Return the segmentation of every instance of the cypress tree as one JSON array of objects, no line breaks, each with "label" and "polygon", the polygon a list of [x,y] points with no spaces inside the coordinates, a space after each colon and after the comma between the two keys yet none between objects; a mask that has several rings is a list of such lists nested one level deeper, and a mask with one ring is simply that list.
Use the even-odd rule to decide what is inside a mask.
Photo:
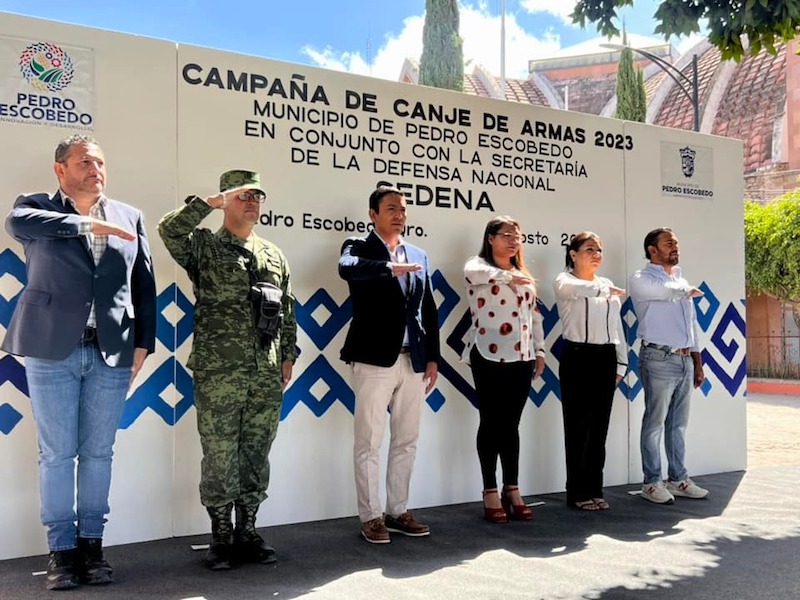
[{"label": "cypress tree", "polygon": [[459,35],[459,12],[456,0],[426,0],[426,13],[423,34],[423,48],[420,64],[419,84],[458,91],[463,91],[464,65],[463,59],[462,40]]},{"label": "cypress tree", "polygon": [[[646,96],[642,70],[634,68],[633,52],[626,47],[621,53],[617,71],[616,88],[617,103],[615,117],[621,119],[630,121],[645,122],[646,118]],[[627,45],[626,33],[623,28],[623,44]]]}]

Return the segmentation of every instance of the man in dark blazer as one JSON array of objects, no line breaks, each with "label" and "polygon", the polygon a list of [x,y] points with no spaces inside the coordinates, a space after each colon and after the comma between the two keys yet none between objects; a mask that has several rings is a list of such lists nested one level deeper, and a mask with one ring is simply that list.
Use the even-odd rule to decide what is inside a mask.
[{"label": "man in dark blazer", "polygon": [[[356,401],[354,420],[354,463],[358,508],[362,535],[369,543],[389,543],[389,531],[411,536],[429,536],[429,527],[417,521],[407,509],[409,489],[419,431],[421,405],[424,397],[435,386],[440,355],[437,311],[432,294],[428,258],[423,250],[404,241],[401,236],[406,223],[406,199],[400,190],[387,186],[379,186],[369,197],[369,215],[375,229],[365,238],[349,238],[343,245],[338,267],[340,276],[348,282],[354,314],[340,357],[350,365]],[[378,455],[389,410],[391,432],[386,481],[387,500],[385,514],[380,504]]]},{"label": "man in dark blazer", "polygon": [[128,390],[148,354],[155,349],[156,299],[153,269],[141,211],[105,196],[105,161],[97,142],[86,135],[72,135],[56,147],[54,169],[60,188],[54,196],[44,193],[19,196],[6,220],[6,230],[25,247],[27,283],[20,296],[1,349],[25,357],[26,374],[33,413],[37,428],[42,522],[47,528],[50,557],[45,585],[49,589],[68,589],[81,583],[100,584],[112,582],[112,569],[103,557],[102,540],[110,486],[112,449]]}]

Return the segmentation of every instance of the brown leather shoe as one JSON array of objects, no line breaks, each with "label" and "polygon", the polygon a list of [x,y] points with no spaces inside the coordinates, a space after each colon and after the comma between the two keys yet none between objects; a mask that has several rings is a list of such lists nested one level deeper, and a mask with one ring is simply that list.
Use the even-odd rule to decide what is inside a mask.
[{"label": "brown leather shoe", "polygon": [[426,536],[430,534],[430,530],[429,526],[418,522],[408,510],[406,512],[396,517],[387,514],[384,518],[385,524],[388,531],[399,533],[409,536],[416,537]]},{"label": "brown leather shoe", "polygon": [[383,544],[390,543],[390,536],[382,518],[380,517],[361,523],[361,534],[367,542],[375,544]]}]

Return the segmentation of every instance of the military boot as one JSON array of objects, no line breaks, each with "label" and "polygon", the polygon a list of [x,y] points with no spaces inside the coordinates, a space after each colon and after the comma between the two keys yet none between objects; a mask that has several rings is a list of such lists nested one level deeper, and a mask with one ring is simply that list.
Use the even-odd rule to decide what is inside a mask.
[{"label": "military boot", "polygon": [[212,570],[227,570],[231,568],[233,542],[231,513],[233,506],[232,502],[226,505],[218,507],[207,507],[207,511],[211,519],[212,539],[204,560],[205,566]]},{"label": "military boot", "polygon": [[234,534],[234,549],[236,560],[243,563],[248,562],[254,562],[264,564],[276,563],[276,554],[275,549],[266,544],[262,537],[257,533],[255,523],[258,506],[247,506],[237,503],[235,504],[236,523]]},{"label": "military boot", "polygon": [[78,537],[77,543],[78,557],[76,568],[76,572],[81,583],[92,585],[108,584],[113,582],[113,570],[109,563],[104,559],[102,547],[102,539],[98,538],[88,538]]},{"label": "military boot", "polygon": [[70,589],[78,586],[79,582],[75,570],[77,559],[77,552],[74,548],[69,550],[55,551],[50,552],[45,582],[45,585],[48,590],[57,590]]}]

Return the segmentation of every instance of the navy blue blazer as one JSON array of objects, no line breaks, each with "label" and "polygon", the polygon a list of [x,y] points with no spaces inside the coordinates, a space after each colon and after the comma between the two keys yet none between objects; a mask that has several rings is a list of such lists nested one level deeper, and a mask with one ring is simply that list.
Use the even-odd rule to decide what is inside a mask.
[{"label": "navy blue blazer", "polygon": [[1,348],[11,354],[54,360],[64,360],[80,342],[93,300],[95,305],[98,344],[105,361],[110,366],[128,367],[132,365],[134,348],[146,348],[150,354],[155,348],[156,318],[156,291],[153,267],[141,211],[121,202],[109,198],[105,208],[106,220],[137,234],[137,240],[128,241],[115,236],[108,236],[108,246],[96,267],[85,235],[79,235],[80,215],[69,205],[64,203],[59,192],[52,197],[46,193],[19,196],[5,222],[6,231],[23,245],[26,259],[27,284],[20,295]]},{"label": "navy blue blazer", "polygon": [[428,258],[424,250],[404,242],[408,262],[422,264],[423,270],[408,274],[410,286],[407,294],[403,292],[398,278],[392,275],[389,252],[379,237],[372,231],[366,238],[348,238],[343,244],[338,267],[339,275],[348,282],[352,302],[353,316],[340,357],[347,362],[358,362],[385,367],[393,366],[400,353],[406,328],[408,328],[412,366],[415,372],[424,372],[427,362],[439,363],[440,355],[439,329],[436,305],[432,293]]}]

